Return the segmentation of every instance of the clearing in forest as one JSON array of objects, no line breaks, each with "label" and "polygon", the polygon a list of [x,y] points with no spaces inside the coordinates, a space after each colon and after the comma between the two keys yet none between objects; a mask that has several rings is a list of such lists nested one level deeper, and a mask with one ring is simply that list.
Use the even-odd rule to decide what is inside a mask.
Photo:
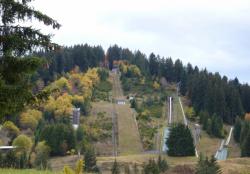
[{"label": "clearing in forest", "polygon": [[[117,118],[117,125],[118,137],[116,137],[117,141],[118,149],[118,153],[123,154],[129,154],[140,153],[143,151],[139,133],[138,130],[134,113],[130,106],[129,102],[125,97],[122,90],[120,81],[119,76],[117,73],[111,73],[111,75],[113,79],[113,84],[112,95],[113,93],[114,111],[115,115]],[[118,100],[123,101],[125,101],[125,103],[119,104],[117,102]]]}]

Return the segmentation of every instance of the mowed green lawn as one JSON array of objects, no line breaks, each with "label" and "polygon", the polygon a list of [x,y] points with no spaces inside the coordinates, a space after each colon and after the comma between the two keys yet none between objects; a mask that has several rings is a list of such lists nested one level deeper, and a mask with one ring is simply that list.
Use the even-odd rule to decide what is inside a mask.
[{"label": "mowed green lawn", "polygon": [[0,174],[62,174],[62,172],[58,172],[46,171],[41,170],[29,169],[0,169]]}]

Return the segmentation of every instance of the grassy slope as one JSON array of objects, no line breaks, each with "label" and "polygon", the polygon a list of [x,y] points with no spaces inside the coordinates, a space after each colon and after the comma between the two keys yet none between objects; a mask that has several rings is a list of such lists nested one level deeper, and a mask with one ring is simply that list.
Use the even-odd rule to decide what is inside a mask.
[{"label": "grassy slope", "polygon": [[[148,154],[139,154],[141,151],[141,144],[138,132],[136,128],[134,120],[132,116],[132,111],[129,107],[129,103],[125,105],[116,105],[118,115],[119,135],[119,149],[122,155],[117,157],[117,161],[123,163],[136,163],[141,164],[151,158],[156,158],[158,155]],[[250,158],[246,159],[239,159],[235,158],[224,161],[219,162],[223,169],[223,174],[233,174],[233,171],[243,172],[249,169]],[[221,140],[217,138],[212,138],[203,131],[202,132],[202,137],[200,142],[198,146],[198,151],[204,153],[209,156],[215,153],[218,148],[220,144]],[[164,155],[171,167],[185,164],[195,166],[197,158],[193,157],[177,157],[175,158]],[[109,168],[114,160],[114,157],[98,157],[98,164],[102,169],[106,170],[105,165]],[[182,114],[177,97],[175,101],[175,122],[183,122]],[[124,98],[122,91],[117,81],[113,88],[113,93],[114,97],[120,98]],[[109,112],[112,104],[98,102],[92,106],[95,108],[101,108],[108,112]],[[229,153],[230,157],[237,157],[238,149],[235,149],[236,145],[232,140],[230,144],[231,149]],[[70,156],[68,162],[66,159],[65,163],[61,163],[57,166],[57,170],[61,170],[64,164],[70,164]],[[163,116],[168,111],[163,106]],[[162,117],[161,120],[166,122],[166,118]],[[186,106],[185,101],[183,103],[184,107]],[[172,90],[172,96],[174,93]],[[71,165],[74,165],[73,161]],[[103,173],[108,173],[107,171]]]},{"label": "grassy slope", "polygon": [[[105,118],[110,118],[108,119],[112,120],[112,110],[113,106],[112,103],[107,102],[103,101],[99,101],[101,102],[96,102],[92,103],[91,116],[95,117],[93,118],[97,117],[98,113],[104,113]],[[96,153],[100,155],[112,155],[113,150],[112,139],[113,138],[109,138],[104,142],[99,142],[95,143]]]},{"label": "grassy slope", "polygon": [[222,168],[223,174],[250,174],[250,158],[233,158],[231,159],[227,159],[229,160],[219,162],[219,163]]},{"label": "grassy slope", "polygon": [[[222,174],[250,174],[250,158],[236,158],[232,159],[229,159],[225,161],[220,161],[219,164],[221,166],[222,170]],[[130,164],[136,163],[140,165],[144,162],[148,161],[148,159],[153,158],[157,158],[157,156],[155,155],[142,154],[140,155],[139,155],[120,156],[116,158],[119,163],[123,163]],[[192,168],[196,165],[197,158],[191,157],[180,157],[176,158],[164,156],[164,157],[170,165],[170,169],[172,168],[177,165],[184,165],[184,164],[192,167]],[[59,171],[58,172],[54,171],[53,172],[49,171],[39,171],[31,169],[18,170],[14,169],[0,169],[0,174],[62,174],[62,168],[61,168],[57,170]],[[110,169],[115,158],[111,157],[98,157],[98,165],[103,169],[102,173],[110,173]],[[170,170],[166,173],[170,174],[174,174]]]},{"label": "grassy slope", "polygon": [[[222,169],[222,174],[250,174],[250,158],[235,158],[233,159],[229,159],[225,161],[222,161],[218,162]],[[142,154],[140,155],[136,155],[120,156],[115,159],[120,163],[122,163],[131,164],[136,163],[139,165],[143,164],[143,162],[147,162],[148,160],[153,158],[157,158],[157,155]],[[178,165],[187,165],[192,167],[193,169],[196,164],[197,160],[197,158],[193,157],[169,157],[165,155],[162,156],[167,160],[167,161],[171,168]],[[111,163],[115,160],[114,159],[113,157],[99,157],[98,159],[98,163],[100,166],[105,165],[108,169],[111,166],[107,167],[107,166],[113,164]],[[168,171],[168,174],[172,174],[170,169],[170,171]],[[108,173],[108,171],[107,171],[103,173]]]},{"label": "grassy slope", "polygon": [[[197,147],[198,153],[202,152],[203,153],[208,156],[215,155],[216,152],[220,146],[222,139],[217,138],[209,136],[206,132],[206,131],[201,130],[201,138],[199,143]],[[240,147],[234,140],[232,135],[228,148],[229,146],[229,158],[241,157],[240,156]],[[189,102],[186,97],[182,97],[182,101],[184,109],[184,111],[187,107],[187,103],[189,103]],[[229,134],[229,131],[231,126],[227,125],[224,125],[224,129],[226,129]],[[193,131],[195,122],[190,122],[190,127]],[[226,135],[226,139],[227,137],[229,135]]]},{"label": "grassy slope", "polygon": [[[118,123],[118,151],[122,154],[131,154],[138,153],[142,152],[142,147],[139,134],[134,117],[133,118],[133,113],[129,105],[130,104],[120,105],[119,105],[115,103],[115,112],[117,113]],[[117,74],[112,74],[114,80],[113,81],[113,98],[116,99],[125,99],[121,86],[119,78]]]},{"label": "grassy slope", "polygon": [[46,171],[40,171],[32,169],[21,169],[23,170],[19,169],[0,169],[0,174],[62,174],[62,172],[58,172]]},{"label": "grassy slope", "polygon": [[123,154],[128,154],[141,153],[142,151],[142,147],[138,130],[136,126],[132,111],[131,110],[128,104],[124,105],[118,105],[116,106],[118,118],[119,142],[118,148],[120,153]]}]

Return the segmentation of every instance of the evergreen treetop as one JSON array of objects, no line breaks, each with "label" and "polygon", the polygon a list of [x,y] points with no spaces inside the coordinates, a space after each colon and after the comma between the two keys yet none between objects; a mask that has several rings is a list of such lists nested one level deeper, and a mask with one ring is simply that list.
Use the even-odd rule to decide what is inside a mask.
[{"label": "evergreen treetop", "polygon": [[37,20],[47,26],[52,26],[53,29],[59,29],[60,25],[58,22],[46,15],[34,9],[28,5],[33,0],[0,0],[0,19],[2,24],[0,26],[0,111],[1,109],[0,118],[19,111],[26,105],[32,103],[46,94],[45,92],[40,94],[34,95],[31,90],[30,75],[33,72],[43,63],[40,58],[27,56],[27,54],[31,53],[33,50],[38,48],[46,50],[54,50],[58,45],[51,43],[51,35],[47,35],[40,32],[41,31],[30,26],[21,26],[20,22],[24,23],[30,20]]},{"label": "evergreen treetop", "polygon": [[191,156],[195,155],[195,149],[194,145],[193,138],[190,131],[188,127],[183,124],[178,124],[171,128],[169,137],[168,138],[166,141],[166,144],[168,148],[168,152],[167,150],[168,155],[173,156]]}]

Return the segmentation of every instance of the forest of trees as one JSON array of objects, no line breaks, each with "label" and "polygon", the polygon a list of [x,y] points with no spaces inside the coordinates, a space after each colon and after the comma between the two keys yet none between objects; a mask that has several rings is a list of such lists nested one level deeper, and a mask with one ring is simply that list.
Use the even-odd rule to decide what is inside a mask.
[{"label": "forest of trees", "polygon": [[196,66],[194,67],[189,63],[185,66],[178,58],[175,62],[171,58],[167,58],[161,57],[152,53],[148,57],[144,54],[139,51],[132,52],[128,49],[124,49],[115,45],[108,49],[107,53],[107,57],[109,61],[109,67],[112,68],[113,64],[112,65],[113,60],[126,60],[130,63],[138,66],[140,69],[143,75],[149,78],[156,78],[165,77],[168,82],[180,82],[180,93],[189,97],[196,112],[197,113],[204,111],[208,112],[211,118],[214,114],[219,117],[225,122],[232,124],[237,116],[242,116],[246,112],[250,112],[250,86],[247,84],[241,84],[237,78],[230,80],[225,76],[222,77],[219,73],[211,73],[204,69],[200,69]]},{"label": "forest of trees", "polygon": [[249,157],[250,155],[250,118],[249,120],[250,116],[249,114],[246,114],[244,119],[242,119],[238,117],[236,119],[233,134],[233,136],[236,142],[240,144],[241,152],[241,156],[244,157]]},{"label": "forest of trees", "polygon": [[[0,12],[2,25],[0,27],[0,101],[1,145],[11,145],[18,148],[11,150],[4,154],[0,152],[0,167],[27,168],[35,167],[41,169],[49,169],[48,160],[50,156],[62,156],[69,154],[84,153],[84,160],[79,161],[78,166],[88,172],[98,172],[95,149],[91,146],[94,142],[98,142],[107,138],[111,139],[112,122],[104,119],[104,113],[100,113],[96,120],[86,120],[90,116],[91,102],[98,100],[109,100],[109,93],[112,87],[111,83],[107,79],[110,73],[100,65],[112,69],[114,65],[114,60],[127,60],[126,64],[121,64],[122,84],[129,83],[128,79],[139,82],[141,86],[145,86],[145,82],[148,78],[153,83],[146,82],[149,91],[158,91],[161,87],[158,79],[164,77],[170,83],[180,83],[180,93],[189,98],[196,114],[200,116],[200,120],[207,132],[218,137],[223,137],[223,121],[231,124],[235,122],[234,138],[240,144],[242,151],[242,156],[250,156],[250,116],[246,115],[245,120],[239,117],[250,111],[250,88],[248,84],[240,84],[238,79],[230,80],[225,76],[221,77],[218,73],[210,73],[205,69],[200,70],[190,64],[184,65],[178,58],[175,62],[170,58],[165,58],[152,54],[148,57],[139,51],[132,52],[128,49],[121,48],[116,45],[110,47],[106,54],[101,46],[77,45],[70,47],[61,47],[51,42],[51,35],[47,35],[32,27],[22,26],[16,23],[34,19],[54,29],[59,29],[61,25],[55,20],[29,6],[30,0],[15,1],[11,0],[0,1]],[[143,136],[144,147],[153,147],[153,140],[156,128],[148,125],[150,116],[158,118],[162,115],[161,111],[162,103],[166,96],[152,100],[150,97],[138,107],[135,99],[130,103],[142,118],[138,119],[138,127],[146,132]],[[167,153],[171,156],[187,156],[196,154],[191,133],[188,127],[180,124],[172,127],[170,136],[166,143],[169,148]],[[169,167],[164,159],[159,158],[157,162],[153,160],[143,166],[144,173],[158,173],[165,172]],[[210,161],[200,158],[197,170],[202,171],[208,166],[212,166],[211,173],[220,171],[213,156]],[[75,107],[80,108],[80,124],[78,128],[74,129],[71,122],[72,111]],[[119,173],[116,166],[112,168],[113,173]],[[182,148],[184,143],[187,148]],[[147,106],[148,111],[144,110]]]},{"label": "forest of trees", "polygon": [[58,75],[71,71],[74,67],[78,66],[80,69],[80,71],[85,72],[89,68],[98,67],[102,62],[104,59],[105,54],[103,48],[100,46],[93,46],[93,47],[86,44],[84,45],[77,45],[70,47],[62,47],[56,51],[54,52],[46,52],[42,51],[33,53],[39,57],[43,57],[47,63],[43,67],[39,69],[37,74],[35,76],[34,74],[34,79],[40,78],[44,80],[45,84],[50,81],[56,80]]},{"label": "forest of trees", "polygon": [[[250,111],[250,86],[247,84],[241,84],[237,78],[230,80],[225,76],[222,76],[218,73],[213,73],[209,72],[205,69],[199,69],[197,66],[193,67],[189,62],[186,66],[178,59],[174,61],[170,58],[161,57],[152,53],[148,57],[140,51],[135,51],[133,52],[128,49],[124,49],[115,45],[110,47],[107,51],[106,57],[109,61],[109,68],[112,69],[114,60],[126,60],[131,64],[139,67],[140,71],[145,78],[158,79],[164,76],[168,83],[175,83],[180,82],[180,93],[189,97],[192,105],[197,116],[201,112],[207,112],[211,120],[214,115],[220,118],[226,123],[233,124],[237,116],[241,116]],[[54,53],[40,52],[35,54],[44,57],[48,62],[45,68],[41,68],[35,76],[34,74],[34,79],[42,78],[45,84],[56,79],[58,75],[60,75],[70,71],[74,67],[78,65],[81,71],[85,71],[90,67],[95,67],[104,64],[105,53],[102,47],[98,46],[90,46],[86,44],[84,45],[77,45],[70,47],[64,47]]]},{"label": "forest of trees", "polygon": [[[132,52],[128,49],[124,49],[115,45],[107,49],[107,58],[109,61],[109,68],[112,69],[114,60],[125,60],[139,68],[142,74],[148,78],[158,79],[164,76],[168,82],[180,82],[180,93],[189,97],[191,101],[197,116],[200,111],[208,112],[211,118],[214,114],[221,118],[223,121],[231,124],[234,123],[236,116],[242,116],[246,112],[250,112],[250,86],[247,84],[241,84],[237,78],[230,80],[225,76],[222,77],[219,73],[211,73],[204,69],[200,69],[196,66],[194,67],[190,64],[184,65],[178,58],[175,62],[170,58],[161,57],[152,53],[148,57],[139,51]],[[45,83],[54,80],[58,75],[70,71],[74,66],[79,66],[80,70],[85,71],[90,67],[94,67],[103,64],[105,55],[103,48],[99,46],[90,46],[86,45],[78,45],[70,47],[65,47],[54,53],[39,52],[38,55],[46,58],[48,61],[46,68],[41,68],[38,74],[34,77],[43,79]]]}]

